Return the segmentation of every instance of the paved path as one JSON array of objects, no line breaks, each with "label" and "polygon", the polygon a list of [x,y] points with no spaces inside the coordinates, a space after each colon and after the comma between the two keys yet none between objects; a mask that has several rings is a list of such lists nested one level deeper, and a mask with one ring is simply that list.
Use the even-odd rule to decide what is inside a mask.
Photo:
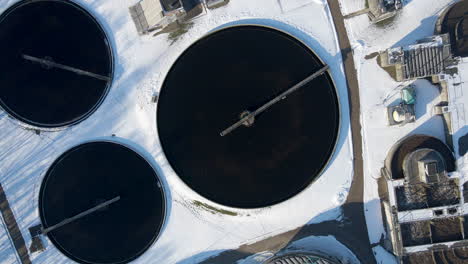
[{"label": "paved path", "polygon": [[31,264],[29,257],[27,248],[21,232],[19,228],[6,196],[2,186],[0,183],[0,208],[1,216],[5,224],[10,237],[21,262],[21,264]]},{"label": "paved path", "polygon": [[368,241],[367,228],[364,216],[363,200],[364,178],[363,171],[362,148],[362,142],[360,116],[360,105],[359,88],[351,46],[348,38],[343,16],[340,9],[338,0],[328,0],[329,5],[337,33],[338,38],[343,60],[347,82],[350,111],[350,116],[353,146],[354,166],[354,173],[353,182],[347,200],[347,204],[360,204],[350,212],[353,217],[353,221],[358,221],[365,229],[367,239]]},{"label": "paved path", "polygon": [[244,258],[258,252],[267,251],[275,251],[283,249],[296,240],[310,236],[321,236],[332,235],[351,250],[363,264],[372,264],[376,263],[369,240],[367,227],[364,214],[363,197],[363,188],[364,182],[362,152],[362,142],[360,118],[360,103],[358,82],[351,47],[344,24],[344,19],[339,6],[338,0],[328,0],[328,2],[337,32],[340,47],[343,59],[348,89],[350,109],[354,161],[354,176],[350,191],[346,202],[343,206],[344,222],[330,221],[304,226],[266,239],[250,245],[244,245],[235,250],[226,251],[215,257],[203,261],[204,264],[234,263],[238,260]]}]

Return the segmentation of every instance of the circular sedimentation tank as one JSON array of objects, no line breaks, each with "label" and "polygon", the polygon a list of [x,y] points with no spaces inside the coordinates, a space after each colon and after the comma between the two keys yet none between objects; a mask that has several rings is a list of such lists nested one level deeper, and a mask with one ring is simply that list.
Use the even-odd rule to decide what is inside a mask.
[{"label": "circular sedimentation tank", "polygon": [[1,73],[0,78],[0,106],[13,117],[29,125],[47,128],[60,127],[77,123],[83,120],[96,110],[104,99],[112,82],[113,68],[112,51],[105,33],[98,21],[87,11],[72,1],[58,0],[24,0],[13,5],[0,15],[0,69]]},{"label": "circular sedimentation tank", "polygon": [[[124,145],[110,142],[90,142],[75,147],[65,153],[56,160],[46,173],[41,186],[39,197],[39,204],[40,216],[44,230],[51,229],[46,234],[59,251],[78,263],[106,264],[127,263],[135,259],[145,252],[157,239],[164,223],[166,206],[165,196],[160,179],[150,164],[140,155]],[[74,220],[67,223],[70,219]]]},{"label": "circular sedimentation tank", "polygon": [[157,109],[157,121],[160,143],[169,162],[182,181],[197,193],[214,202],[227,206],[239,208],[256,208],[268,206],[281,202],[296,195],[317,179],[330,160],[335,147],[339,131],[339,102],[331,76],[326,72],[255,117],[244,121],[242,126],[221,137],[220,132],[323,67],[323,63],[310,48],[293,36],[273,28],[251,25],[243,25],[225,28],[211,33],[196,42],[181,54],[168,73],[162,86]]}]

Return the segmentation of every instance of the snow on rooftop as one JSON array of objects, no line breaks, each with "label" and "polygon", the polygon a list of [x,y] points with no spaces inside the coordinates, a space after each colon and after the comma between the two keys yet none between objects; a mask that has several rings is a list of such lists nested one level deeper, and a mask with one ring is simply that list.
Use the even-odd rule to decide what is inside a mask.
[{"label": "snow on rooftop", "polygon": [[[463,58],[457,66],[458,70],[458,74],[452,76],[448,75],[446,76],[448,85],[449,101],[449,107],[451,110],[452,122],[453,138],[455,153],[460,154],[458,141],[460,138],[468,133],[467,119],[468,117],[468,85],[464,83],[468,80],[468,58]],[[463,159],[467,157],[458,157],[458,163],[468,163]]]},{"label": "snow on rooftop", "polygon": [[425,40],[426,41],[420,43],[407,46],[406,49],[410,50],[411,49],[416,49],[430,47],[438,47],[444,45],[444,44],[443,40],[441,36],[434,36],[433,38],[429,38]]},{"label": "snow on rooftop", "polygon": [[[27,228],[39,224],[38,194],[42,178],[49,167],[58,156],[75,145],[92,140],[115,140],[131,146],[141,154],[157,169],[165,183],[169,199],[167,223],[158,241],[141,257],[133,263],[196,263],[223,250],[237,248],[240,244],[250,243],[306,224],[341,218],[341,205],[352,181],[352,146],[350,138],[348,97],[341,56],[326,0],[264,0],[260,1],[236,0],[197,19],[189,31],[173,43],[164,35],[139,37],[127,9],[138,0],[125,1],[105,0],[75,0],[94,14],[107,32],[116,57],[114,82],[106,99],[93,115],[78,125],[53,132],[36,132],[19,124],[0,111],[0,151],[1,169],[0,180],[7,196],[27,246],[32,242]],[[199,196],[183,184],[169,165],[163,154],[157,135],[155,105],[151,103],[152,94],[159,90],[166,74],[174,61],[189,45],[207,33],[224,25],[245,24],[260,24],[277,27],[295,35],[313,48],[322,60],[329,65],[340,99],[342,115],[341,131],[335,154],[326,172],[311,186],[295,197],[281,204],[257,210],[243,210],[219,206]],[[33,253],[30,257],[34,263],[71,263],[49,241],[45,239],[46,250],[40,253]],[[6,263],[16,257],[4,229],[0,227],[0,262]],[[17,0],[9,0],[0,2],[0,11],[4,11]],[[211,210],[210,205],[230,213],[224,214]],[[349,263],[356,263],[354,258]]]},{"label": "snow on rooftop", "polygon": [[405,247],[405,251],[409,254],[411,253],[415,253],[425,251],[427,251],[437,246],[446,247],[450,248],[451,247],[458,243],[463,242],[461,241],[452,241],[450,242],[436,243],[425,245],[421,245],[415,246]]}]

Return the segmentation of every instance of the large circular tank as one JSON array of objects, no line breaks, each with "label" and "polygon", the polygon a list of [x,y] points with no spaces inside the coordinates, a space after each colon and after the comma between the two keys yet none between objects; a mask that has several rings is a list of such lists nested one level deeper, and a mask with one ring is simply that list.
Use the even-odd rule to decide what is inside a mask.
[{"label": "large circular tank", "polygon": [[166,204],[165,197],[161,182],[152,166],[141,156],[129,148],[120,144],[108,142],[90,142],[73,148],[65,153],[56,160],[47,172],[42,183],[39,195],[39,207],[42,224],[46,234],[55,246],[64,254],[75,261],[81,263],[106,264],[127,263],[141,255],[152,245],[159,235],[164,222]]},{"label": "large circular tank", "polygon": [[49,128],[74,124],[83,120],[96,110],[103,100],[112,82],[113,68],[112,52],[106,35],[99,23],[83,8],[71,1],[59,0],[24,0],[13,5],[0,15],[0,72],[0,106],[16,119],[33,126]]},{"label": "large circular tank", "polygon": [[157,109],[157,122],[160,140],[166,157],[179,177],[193,190],[208,199],[223,205],[240,208],[255,208],[269,206],[283,201],[301,192],[319,176],[332,156],[339,131],[339,105],[336,91],[331,76],[327,73],[321,75],[254,118],[245,121],[242,126],[222,137],[221,132],[258,108],[325,66],[311,49],[293,36],[279,30],[262,26],[234,26],[213,32],[196,42],[183,52],[171,68],[162,86]]}]

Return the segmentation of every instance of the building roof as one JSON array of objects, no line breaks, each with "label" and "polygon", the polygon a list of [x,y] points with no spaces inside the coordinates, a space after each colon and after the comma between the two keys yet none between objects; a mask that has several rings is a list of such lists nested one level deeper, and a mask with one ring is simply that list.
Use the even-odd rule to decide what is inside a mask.
[{"label": "building roof", "polygon": [[411,45],[405,49],[404,64],[404,75],[405,79],[411,79],[425,77],[440,74],[449,63],[448,61],[452,57],[451,52],[448,34],[439,36],[435,36],[422,40],[419,44]]},{"label": "building roof", "polygon": [[160,21],[164,16],[163,11],[163,7],[159,1],[155,0],[145,0],[141,1],[141,4],[149,25],[154,25],[160,22]]},{"label": "building roof", "polygon": [[143,33],[156,26],[162,21],[164,17],[163,8],[160,1],[156,0],[143,0],[130,7],[130,13],[133,20],[139,33]]}]

